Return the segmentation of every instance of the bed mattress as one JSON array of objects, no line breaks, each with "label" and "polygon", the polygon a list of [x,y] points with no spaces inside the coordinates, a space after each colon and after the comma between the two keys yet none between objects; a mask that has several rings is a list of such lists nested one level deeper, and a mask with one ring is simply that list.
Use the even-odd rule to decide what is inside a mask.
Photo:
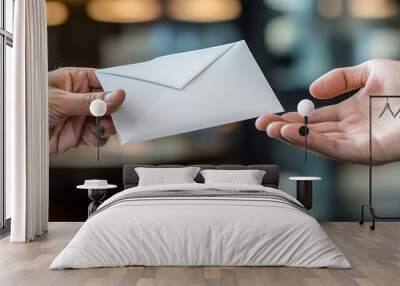
[{"label": "bed mattress", "polygon": [[232,184],[194,184],[185,184],[135,187],[117,194],[104,202],[98,209],[84,224],[72,240],[51,264],[50,269],[109,267],[137,265],[152,266],[279,266],[349,268],[350,264],[343,254],[330,239],[318,223],[296,199],[277,189],[260,186]]}]

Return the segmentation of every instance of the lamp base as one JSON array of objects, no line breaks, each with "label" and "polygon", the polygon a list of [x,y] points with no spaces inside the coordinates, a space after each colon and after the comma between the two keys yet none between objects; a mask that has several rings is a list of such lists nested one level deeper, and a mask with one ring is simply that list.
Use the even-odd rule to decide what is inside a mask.
[{"label": "lamp base", "polygon": [[303,126],[300,127],[298,131],[299,133],[299,135],[304,136],[308,135],[309,133],[309,128],[303,125]]}]

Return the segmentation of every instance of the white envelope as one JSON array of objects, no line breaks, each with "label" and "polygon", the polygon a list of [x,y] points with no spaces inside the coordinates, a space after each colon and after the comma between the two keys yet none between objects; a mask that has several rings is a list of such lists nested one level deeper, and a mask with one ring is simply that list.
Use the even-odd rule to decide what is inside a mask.
[{"label": "white envelope", "polygon": [[104,90],[109,91],[122,88],[126,93],[126,99],[122,106],[112,116],[121,144],[131,143],[151,139],[182,133],[253,118],[265,113],[283,112],[283,108],[268,83],[244,41],[193,51],[163,56],[146,62],[97,70],[96,74]]}]

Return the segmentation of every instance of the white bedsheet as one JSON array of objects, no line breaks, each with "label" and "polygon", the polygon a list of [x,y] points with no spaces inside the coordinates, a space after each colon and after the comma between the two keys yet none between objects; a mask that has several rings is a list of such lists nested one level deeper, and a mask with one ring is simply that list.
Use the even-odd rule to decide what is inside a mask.
[{"label": "white bedsheet", "polygon": [[[204,198],[167,199],[163,198],[135,201],[124,201],[110,207],[88,219],[68,245],[51,264],[50,269],[104,267],[135,265],[156,266],[192,266],[196,265],[233,266],[283,266],[349,268],[350,264],[341,252],[330,239],[314,218],[290,205],[260,199]],[[278,190],[255,185],[207,184],[181,184],[175,185],[137,187],[126,190],[108,199],[102,206],[131,192],[162,190],[201,190],[205,188],[216,188],[228,190],[258,189],[276,193],[295,201],[292,197]]]}]

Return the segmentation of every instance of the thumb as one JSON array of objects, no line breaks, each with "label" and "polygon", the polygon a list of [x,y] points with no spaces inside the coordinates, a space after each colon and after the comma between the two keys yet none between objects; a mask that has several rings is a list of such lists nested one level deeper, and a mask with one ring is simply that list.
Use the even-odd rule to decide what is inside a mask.
[{"label": "thumb", "polygon": [[366,62],[359,65],[350,67],[338,68],[331,71],[323,75],[312,83],[309,89],[312,96],[319,99],[327,99],[332,98],[355,89],[359,89],[365,86],[368,78],[368,66],[367,62]]},{"label": "thumb", "polygon": [[107,114],[112,113],[117,110],[119,106],[121,106],[125,98],[125,93],[122,89],[109,92],[101,92],[79,93],[70,93],[63,97],[63,107],[65,115],[91,115],[90,110],[90,105],[92,101],[96,99],[100,99],[104,100],[107,106]]}]

